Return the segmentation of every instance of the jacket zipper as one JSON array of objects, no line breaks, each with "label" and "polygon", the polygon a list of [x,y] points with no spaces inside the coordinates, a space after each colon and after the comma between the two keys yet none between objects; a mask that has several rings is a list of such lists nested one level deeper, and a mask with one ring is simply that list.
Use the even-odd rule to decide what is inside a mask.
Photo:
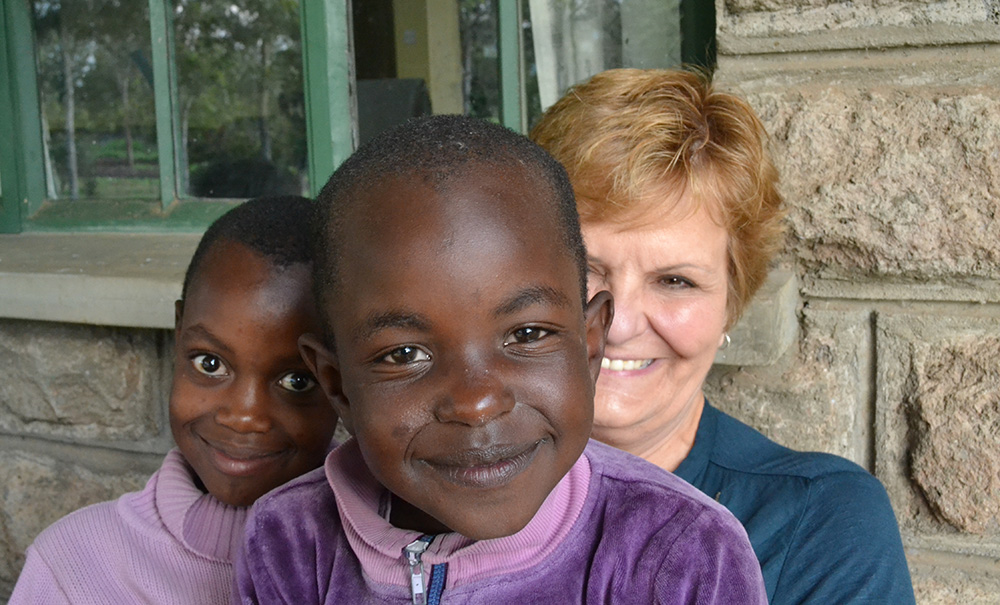
[{"label": "jacket zipper", "polygon": [[403,548],[403,555],[409,567],[411,594],[413,605],[439,605],[444,587],[447,563],[433,565],[432,568],[429,586],[425,586],[423,579],[423,574],[421,558],[434,539],[434,536],[423,535]]}]

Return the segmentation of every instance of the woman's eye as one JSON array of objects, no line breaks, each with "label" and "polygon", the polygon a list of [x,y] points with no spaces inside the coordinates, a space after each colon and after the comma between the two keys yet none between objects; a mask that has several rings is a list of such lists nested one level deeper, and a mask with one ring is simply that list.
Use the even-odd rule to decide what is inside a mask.
[{"label": "woman's eye", "polygon": [[211,354],[200,354],[192,357],[191,362],[196,371],[206,375],[215,377],[227,375],[227,368],[220,358]]},{"label": "woman's eye", "polygon": [[672,287],[693,287],[693,283],[683,277],[670,275],[672,276],[664,276],[659,279],[661,284]]},{"label": "woman's eye", "polygon": [[391,364],[400,365],[430,360],[430,355],[425,351],[417,347],[408,345],[396,348],[380,358],[379,361]]},{"label": "woman's eye", "polygon": [[288,391],[296,393],[303,393],[312,390],[317,384],[315,380],[310,374],[302,372],[288,372],[277,381],[280,387]]},{"label": "woman's eye", "polygon": [[512,332],[505,345],[517,343],[521,344],[534,342],[548,335],[550,331],[535,327],[523,327],[517,329]]}]

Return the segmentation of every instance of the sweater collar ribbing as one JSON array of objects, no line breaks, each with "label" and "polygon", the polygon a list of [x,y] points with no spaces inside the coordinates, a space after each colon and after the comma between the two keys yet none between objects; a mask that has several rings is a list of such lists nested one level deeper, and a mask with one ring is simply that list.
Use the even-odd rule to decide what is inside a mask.
[{"label": "sweater collar ribbing", "polygon": [[[579,516],[587,496],[591,472],[587,457],[582,455],[546,498],[539,510],[525,528],[513,535],[498,539],[475,541],[456,533],[443,534],[437,537],[422,557],[426,565],[448,562],[447,589],[491,576],[526,569],[538,563],[558,548]],[[326,477],[333,490],[345,533],[366,574],[376,581],[384,584],[408,586],[408,569],[402,558],[402,548],[422,535],[417,532],[395,528],[381,515],[388,492],[372,475],[365,464],[356,441],[351,439],[329,454],[325,464]]]},{"label": "sweater collar ribbing", "polygon": [[155,492],[156,508],[164,525],[173,537],[192,550],[210,559],[231,563],[240,546],[245,521],[250,507],[237,507],[225,504],[197,488],[195,473],[176,447],[168,453],[159,472]]}]

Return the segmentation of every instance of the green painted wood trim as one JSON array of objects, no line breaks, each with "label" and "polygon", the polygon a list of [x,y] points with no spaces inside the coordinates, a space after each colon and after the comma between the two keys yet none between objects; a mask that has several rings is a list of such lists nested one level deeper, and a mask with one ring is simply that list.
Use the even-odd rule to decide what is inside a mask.
[{"label": "green painted wood trim", "polygon": [[149,0],[150,18],[151,47],[154,81],[154,103],[156,115],[157,141],[160,185],[161,207],[166,209],[177,200],[177,149],[178,123],[176,111],[177,102],[174,67],[173,39],[174,35],[171,0]]},{"label": "green painted wood trim", "polygon": [[25,232],[132,232],[143,233],[184,232],[201,233],[217,218],[244,200],[215,200],[208,202],[200,200],[184,200],[176,202],[165,213],[157,201],[101,200],[76,200],[71,202],[64,202],[47,204],[23,225]]},{"label": "green painted wood trim", "polygon": [[717,49],[716,34],[716,22],[715,3],[700,0],[681,0],[682,61],[687,64],[696,65],[711,72],[715,70]]},{"label": "green painted wood trim", "polygon": [[[0,233],[18,233],[21,229],[20,207],[21,191],[21,182],[15,150],[19,148],[16,135],[17,128],[13,108],[13,94],[9,72],[9,55],[6,42],[11,38],[5,34],[3,38],[4,42],[0,44],[0,141],[9,142],[0,148]],[[5,5],[0,3],[0,31],[8,26]]]},{"label": "green painted wood trim", "polygon": [[350,0],[301,0],[300,7],[308,150],[308,163],[310,191],[315,198],[333,172],[356,148],[358,137],[352,38],[350,28]]},{"label": "green painted wood trim", "polygon": [[[35,211],[43,204],[45,197],[45,184],[40,105],[36,76],[35,51],[31,11],[28,0],[14,0],[4,4],[3,22],[0,27],[3,31],[7,55],[5,63],[8,90],[10,126],[14,134],[12,145],[14,160],[4,172],[5,188],[8,179],[14,182],[15,188],[18,223]],[[24,225],[7,223],[8,213],[4,211],[3,231],[20,231]]]},{"label": "green painted wood trim", "polygon": [[509,128],[522,133],[526,130],[522,108],[522,69],[520,1],[498,1],[498,46],[500,69],[501,103],[501,122]]}]

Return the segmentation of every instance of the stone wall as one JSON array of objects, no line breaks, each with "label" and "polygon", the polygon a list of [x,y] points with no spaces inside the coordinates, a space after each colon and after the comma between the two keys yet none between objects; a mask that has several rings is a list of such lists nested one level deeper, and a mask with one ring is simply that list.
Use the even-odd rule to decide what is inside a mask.
[{"label": "stone wall", "polygon": [[902,528],[919,603],[996,603],[1000,597],[1000,3],[996,0],[877,0],[829,3],[818,0],[716,0],[720,86],[744,94],[761,115],[770,134],[790,212],[790,230],[782,263],[798,275],[801,302],[799,340],[777,363],[766,367],[716,367],[708,394],[724,408],[787,445],[844,454],[873,470],[887,487]]},{"label": "stone wall", "polygon": [[55,520],[87,504],[112,499],[125,492],[141,488],[172,444],[166,410],[172,366],[172,334],[164,330],[112,328],[5,319],[0,321],[0,366],[4,372],[0,385],[0,601],[7,599],[23,563],[25,550],[39,532]]}]

